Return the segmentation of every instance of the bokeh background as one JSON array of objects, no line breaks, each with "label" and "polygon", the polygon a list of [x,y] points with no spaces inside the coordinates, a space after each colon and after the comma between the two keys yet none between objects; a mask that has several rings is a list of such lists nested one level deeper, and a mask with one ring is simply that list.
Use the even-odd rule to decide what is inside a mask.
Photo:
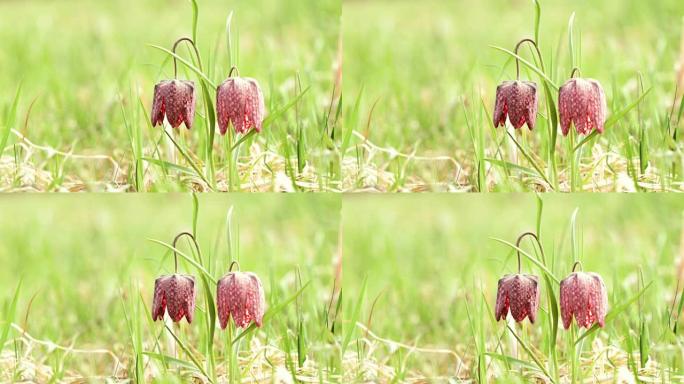
[{"label": "bokeh background", "polygon": [[[454,196],[434,194],[429,196],[345,196],[342,215],[344,236],[345,286],[358,287],[364,275],[368,277],[367,302],[362,318],[370,323],[374,332],[384,337],[402,342],[411,347],[456,350],[465,365],[449,354],[387,349],[397,364],[406,364],[432,377],[457,375],[473,378],[479,332],[473,330],[482,327],[486,352],[499,352],[497,344],[506,326],[492,319],[498,280],[506,274],[517,273],[517,260],[511,248],[493,239],[497,238],[513,243],[522,232],[537,231],[538,200],[534,194],[511,194]],[[540,232],[549,268],[560,280],[569,275],[574,259],[581,260],[584,270],[598,272],[607,284],[611,306],[615,307],[639,292],[641,275],[645,284],[652,283],[640,303],[636,303],[598,334],[599,344],[585,345],[584,356],[589,357],[593,351],[601,351],[607,345],[623,350],[638,349],[638,341],[630,346],[639,333],[641,319],[645,319],[651,338],[644,341],[651,349],[651,358],[676,372],[681,368],[681,356],[672,352],[681,346],[681,337],[672,334],[669,313],[681,273],[682,261],[680,241],[684,222],[684,201],[677,196],[636,196],[609,194],[580,195],[547,195],[540,196],[543,203]],[[543,359],[546,343],[543,333],[547,326],[543,322],[534,326],[524,325],[516,328]],[[511,372],[497,371],[496,364],[489,363],[489,380],[521,380],[514,365]],[[541,276],[541,270],[523,257],[522,272]],[[528,238],[522,242],[522,249],[539,257]],[[563,351],[569,332],[559,331],[559,350]],[[546,290],[543,286],[540,315],[546,312]],[[532,362],[521,348],[519,358]],[[573,226],[576,235],[574,248],[572,240]],[[622,365],[621,359],[615,358],[615,365]]]},{"label": "bokeh background", "polygon": [[[131,318],[134,305],[141,297],[150,309],[155,279],[161,275],[173,273],[174,264],[172,254],[152,239],[170,243],[179,232],[193,230],[193,197],[187,194],[125,195],[88,195],[32,196],[3,196],[0,200],[0,264],[0,301],[3,305],[3,319],[16,287],[22,280],[15,321],[33,337],[63,345],[73,344],[80,349],[105,349],[114,352],[124,364],[115,370],[110,357],[98,354],[70,354],[36,346],[28,359],[54,367],[52,372],[59,373],[60,359],[66,377],[75,372],[88,376],[132,373],[132,345],[127,318]],[[197,239],[202,249],[205,266],[217,279],[227,272],[230,256],[228,245],[228,223],[230,210],[232,255],[239,260],[242,271],[252,271],[262,278],[271,306],[290,296],[304,283],[312,283],[299,301],[310,318],[315,318],[318,310],[325,308],[335,274],[335,257],[341,200],[334,196],[207,195],[198,196]],[[179,272],[196,275],[198,292],[196,318],[193,326],[183,325],[183,334],[194,340],[202,325],[203,299],[197,270],[179,257]],[[147,350],[152,350],[156,330],[147,328],[150,312],[141,309],[140,320]],[[281,315],[282,324],[270,323],[269,334],[276,335],[296,318],[293,304]],[[186,237],[178,242],[179,249],[190,254],[192,250]],[[23,355],[27,349],[19,345],[19,354]]]},{"label": "bokeh background", "polygon": [[[420,178],[437,190],[445,190],[443,183],[476,185],[477,164],[483,157],[494,158],[503,129],[493,130],[491,120],[496,88],[502,81],[515,79],[515,62],[506,54],[493,48],[497,46],[512,50],[521,38],[534,38],[535,8],[533,0],[442,1],[344,0],[343,5],[343,28],[345,68],[344,94],[351,102],[361,95],[358,130],[374,143],[409,154],[451,156],[459,162],[460,168],[446,161],[401,163],[407,174]],[[610,112],[614,114],[635,100],[646,89],[653,88],[638,108],[600,137],[600,147],[591,155],[587,149],[585,163],[598,153],[614,151],[626,159],[637,157],[640,143],[650,162],[668,177],[674,144],[665,144],[677,123],[669,122],[677,87],[684,89],[684,76],[675,69],[677,64],[684,66],[684,53],[680,47],[684,25],[684,12],[679,1],[600,0],[556,1],[541,1],[539,44],[549,79],[560,85],[568,78],[573,67],[580,66],[582,76],[599,80],[606,92]],[[517,137],[535,155],[543,157],[547,116],[542,104],[544,99],[540,87],[540,114],[536,130],[530,133],[524,128]],[[521,64],[521,79],[540,83],[539,77]],[[478,186],[478,190],[521,190],[496,179],[497,188]],[[521,46],[520,55],[531,62],[535,59],[530,45]],[[572,23],[575,63],[570,54],[568,31]],[[674,154],[677,167],[681,167],[681,149]],[[399,162],[390,151],[387,161]],[[610,164],[619,173],[623,164]],[[568,141],[559,137],[560,149]]]},{"label": "bokeh background", "polygon": [[[60,1],[32,0],[27,1],[0,1],[0,40],[4,41],[0,59],[0,111],[9,109],[18,86],[23,85],[17,112],[17,129],[36,144],[81,154],[97,154],[111,156],[125,167],[132,162],[131,147],[123,113],[127,113],[131,124],[143,132],[146,146],[151,146],[159,131],[148,129],[145,116],[132,113],[142,104],[149,114],[154,83],[173,77],[173,66],[166,54],[148,45],[152,44],[170,49],[177,38],[192,35],[192,4],[185,0],[117,0],[113,1],[71,0]],[[274,0],[238,1],[198,0],[199,11],[197,43],[204,60],[203,66],[209,77],[218,85],[227,77],[230,67],[226,45],[226,23],[228,15],[233,12],[231,30],[240,76],[256,78],[263,87],[267,103],[281,106],[295,96],[295,74],[300,77],[302,88],[311,87],[305,103],[318,116],[329,102],[332,90],[341,8],[339,0],[302,0],[286,2]],[[32,159],[38,169],[64,168],[62,173],[86,181],[103,181],[112,179],[111,165],[101,161],[80,161],[38,152],[40,156]],[[196,79],[196,75],[179,63],[179,78]],[[177,52],[188,60],[191,56],[189,46],[181,44]],[[18,140],[11,134],[10,145]],[[302,125],[314,123],[308,120]]]}]

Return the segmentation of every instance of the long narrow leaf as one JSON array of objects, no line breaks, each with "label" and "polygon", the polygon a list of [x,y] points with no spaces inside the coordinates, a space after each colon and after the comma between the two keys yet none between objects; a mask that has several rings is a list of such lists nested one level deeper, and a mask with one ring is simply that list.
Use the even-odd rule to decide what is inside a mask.
[{"label": "long narrow leaf", "polygon": [[[306,282],[297,292],[291,296],[286,300],[280,303],[274,307],[269,309],[264,315],[263,320],[263,324],[265,324],[272,318],[277,314],[283,310],[290,304],[297,299],[310,284],[310,282]],[[234,345],[238,341],[256,329],[254,322],[250,326],[233,339],[231,345]]]},{"label": "long narrow leaf", "polygon": [[210,84],[212,88],[216,88],[216,86],[207,75],[204,74],[201,70],[196,67],[191,63],[185,59],[166,48],[152,44],[147,45],[149,46],[158,49],[174,57],[179,61],[185,65],[199,76]]},{"label": "long narrow leaf", "polygon": [[4,150],[9,138],[9,135],[16,119],[16,113],[18,105],[18,101],[21,93],[22,85],[20,84],[17,88],[14,100],[8,113],[5,120],[4,127],[3,126],[4,131],[0,131],[0,156],[4,151]]},{"label": "long narrow leaf", "polygon": [[493,240],[497,241],[510,247],[520,252],[520,253],[531,261],[546,273],[558,284],[560,284],[560,280],[545,266],[538,260],[525,251],[513,244],[505,240],[497,238],[490,238]]},{"label": "long narrow leaf", "polygon": [[212,282],[215,284],[217,283],[213,276],[201,265],[195,260],[191,257],[174,247],[172,245],[162,241],[154,239],[148,239],[148,240],[166,247],[180,256],[196,268]]},{"label": "long narrow leaf", "polygon": [[[608,323],[618,316],[622,312],[627,309],[630,305],[637,301],[646,291],[652,284],[654,282],[651,282],[647,285],[639,292],[631,298],[622,304],[618,306],[613,309],[606,315],[605,322]],[[576,345],[585,338],[597,331],[600,328],[598,324],[594,324],[591,328],[585,331],[582,335],[578,337],[574,344]]]}]

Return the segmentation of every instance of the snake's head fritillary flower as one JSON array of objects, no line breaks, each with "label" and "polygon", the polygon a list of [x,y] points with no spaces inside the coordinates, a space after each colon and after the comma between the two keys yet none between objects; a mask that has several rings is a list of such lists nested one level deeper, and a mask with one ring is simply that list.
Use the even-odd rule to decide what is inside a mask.
[{"label": "snake's head fritillary flower", "polygon": [[247,133],[250,129],[254,129],[258,132],[262,130],[262,125],[265,114],[265,106],[264,97],[257,81],[251,78],[230,77],[217,87],[217,94],[216,99],[219,128],[222,135],[226,133],[230,122],[237,133]]},{"label": "snake's head fritillary flower", "polygon": [[174,274],[156,278],[153,303],[153,320],[162,320],[165,312],[166,311],[173,322],[178,322],[185,316],[188,323],[192,322],[195,306],[195,282],[193,277],[189,275]]},{"label": "snake's head fritillary flower", "polygon": [[579,327],[590,328],[594,323],[598,323],[600,327],[604,327],[608,304],[607,289],[601,277],[597,273],[577,272],[573,272],[568,277],[561,281],[560,288],[560,305],[562,321],[565,329],[567,329],[571,326],[573,315]]},{"label": "snake's head fritillary flower", "polygon": [[493,121],[495,126],[505,126],[507,117],[514,128],[518,129],[526,124],[531,131],[535,125],[538,106],[537,86],[535,82],[517,81],[505,81],[497,87]]},{"label": "snake's head fritillary flower", "polygon": [[159,125],[163,123],[165,117],[170,125],[174,128],[179,127],[183,122],[189,130],[193,123],[195,111],[195,89],[194,82],[190,81],[173,79],[175,80],[165,80],[155,85],[151,119],[153,126]]},{"label": "snake's head fritillary flower", "polygon": [[508,274],[498,281],[498,286],[495,313],[497,321],[505,319],[509,311],[517,323],[523,321],[525,317],[529,318],[530,324],[535,322],[539,305],[540,295],[537,276],[521,274]]},{"label": "snake's head fritillary flower", "polygon": [[575,78],[571,78],[559,89],[559,111],[561,127],[563,135],[566,136],[569,132],[572,123],[575,127],[576,131],[580,134],[585,135],[589,134],[595,128],[599,133],[603,133],[607,112],[607,104],[605,94],[599,82],[593,79]]},{"label": "snake's head fritillary flower", "polygon": [[260,279],[254,273],[246,272],[230,272],[219,280],[217,286],[217,310],[221,328],[225,329],[228,323],[230,317],[232,317],[237,327],[244,328],[248,327],[251,322],[255,323],[257,327],[261,327],[265,310],[265,295]]}]

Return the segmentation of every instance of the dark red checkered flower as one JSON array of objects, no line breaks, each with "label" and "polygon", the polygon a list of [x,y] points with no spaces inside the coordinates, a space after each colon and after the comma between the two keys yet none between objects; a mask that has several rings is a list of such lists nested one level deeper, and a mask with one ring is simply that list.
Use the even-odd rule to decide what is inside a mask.
[{"label": "dark red checkered flower", "polygon": [[152,125],[155,126],[163,124],[164,116],[173,128],[178,128],[183,122],[189,130],[193,123],[195,111],[195,86],[193,81],[177,79],[177,60],[175,54],[178,45],[182,42],[188,42],[195,51],[198,62],[200,59],[199,53],[192,39],[186,37],[182,37],[175,41],[172,50],[174,54],[173,58],[174,70],[174,80],[164,80],[155,85],[151,119]]},{"label": "dark red checkered flower", "polygon": [[237,133],[246,133],[252,128],[260,133],[265,113],[265,104],[263,95],[258,83],[255,79],[250,78],[230,77],[233,71],[238,69],[233,66],[228,78],[222,84],[217,87],[216,103],[219,126],[220,131],[222,135],[226,133],[230,122]]},{"label": "dark red checkered flower", "polygon": [[530,130],[534,128],[538,106],[537,87],[536,83],[527,81],[506,81],[497,87],[495,108],[493,118],[495,126],[504,126],[507,117],[514,128],[518,129],[526,123]]},{"label": "dark red checkered flower", "polygon": [[530,39],[521,39],[515,47],[514,52],[516,56],[516,81],[505,81],[497,87],[496,94],[496,99],[493,117],[493,122],[496,127],[505,125],[507,117],[514,129],[520,129],[525,123],[531,131],[536,123],[536,118],[538,107],[538,96],[536,83],[528,81],[520,81],[520,66],[518,52],[521,45],[526,42],[532,44],[539,54],[535,41]]},{"label": "dark red checkered flower", "polygon": [[154,321],[163,319],[165,311],[174,322],[178,322],[185,316],[188,323],[192,322],[195,306],[195,299],[194,278],[189,275],[174,274],[157,278],[155,282],[155,289],[152,309]]},{"label": "dark red checkered flower", "polygon": [[154,321],[163,319],[164,313],[167,312],[169,316],[174,322],[178,322],[185,316],[188,323],[192,322],[195,306],[195,298],[196,294],[194,277],[190,275],[178,274],[178,260],[176,251],[176,245],[179,239],[183,236],[187,236],[191,238],[196,247],[198,247],[197,243],[193,235],[187,232],[181,232],[173,240],[175,274],[162,276],[156,279],[152,309],[152,316]]},{"label": "dark red checkered flower", "polygon": [[574,266],[573,271],[568,277],[561,281],[560,288],[560,305],[562,321],[565,329],[567,329],[571,326],[573,315],[579,327],[590,328],[594,323],[598,323],[600,327],[605,327],[605,317],[607,313],[608,305],[607,289],[601,277],[597,273],[578,272],[574,272]]},{"label": "dark red checkered flower", "polygon": [[260,279],[254,273],[246,272],[230,272],[219,280],[217,286],[217,310],[221,328],[225,329],[228,323],[230,317],[232,317],[237,327],[244,328],[248,327],[251,322],[255,323],[257,327],[261,327],[265,310],[265,294]]},{"label": "dark red checkered flower", "polygon": [[498,287],[495,314],[497,321],[505,319],[509,311],[516,322],[521,322],[527,316],[532,324],[535,322],[539,305],[540,295],[538,284],[538,277],[533,275],[517,274],[508,274],[498,281]]},{"label": "dark red checkered flower", "polygon": [[[531,324],[535,322],[539,306],[540,292],[538,283],[539,279],[536,275],[521,274],[521,256],[518,249],[518,274],[510,274],[506,275],[498,281],[498,286],[495,312],[496,320],[505,319],[509,311],[516,322],[522,322],[527,316]],[[520,248],[520,243],[524,237],[529,236],[533,237],[541,247],[537,235],[528,231],[519,236],[516,243],[516,247]]]},{"label": "dark red checkered flower", "polygon": [[593,79],[575,78],[571,78],[559,89],[559,113],[562,132],[564,136],[569,133],[571,124],[575,126],[576,131],[580,134],[585,135],[589,134],[594,128],[601,134],[604,130],[604,126],[607,114],[607,106],[605,94],[599,82]]},{"label": "dark red checkered flower", "polygon": [[193,124],[195,109],[195,89],[193,81],[184,81],[183,80],[165,80],[155,85],[151,119],[153,126],[162,125],[165,116],[167,121],[174,128],[178,128],[183,122],[189,130]]}]

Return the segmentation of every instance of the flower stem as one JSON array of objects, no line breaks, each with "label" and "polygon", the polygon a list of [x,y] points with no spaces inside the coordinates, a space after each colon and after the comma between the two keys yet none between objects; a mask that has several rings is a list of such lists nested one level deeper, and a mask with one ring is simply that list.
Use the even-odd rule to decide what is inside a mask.
[{"label": "flower stem", "polygon": [[521,40],[517,43],[515,47],[514,52],[516,56],[516,80],[520,80],[520,68],[518,56],[518,51],[521,45],[526,42],[532,44],[537,54],[540,61],[540,68],[544,73],[543,59],[540,51],[535,41],[528,38],[526,38]]},{"label": "flower stem", "polygon": [[571,72],[570,77],[570,78],[574,78],[575,74],[578,74],[578,77],[581,77],[581,72],[579,68],[578,67],[574,67]]},{"label": "flower stem", "polygon": [[576,268],[579,264],[580,270],[583,270],[583,265],[582,267],[581,261],[577,261],[573,264],[572,271],[572,272],[576,272],[575,271]]},{"label": "flower stem", "polygon": [[533,237],[540,250],[542,261],[545,264],[545,259],[543,247],[540,241],[538,236],[534,233],[529,231],[521,234],[518,238],[516,242],[518,265],[518,274],[521,274],[521,265],[520,244],[523,239],[527,236]]},{"label": "flower stem", "polygon": [[200,264],[201,262],[201,254],[200,249],[195,237],[192,233],[188,232],[179,232],[181,233],[177,234],[172,243],[172,247],[174,248],[173,254],[174,252],[175,270],[176,274],[178,271],[178,259],[176,250],[176,245],[178,241],[182,236],[186,236],[190,237],[194,245],[198,256]]},{"label": "flower stem", "polygon": [[[201,57],[198,50],[196,45],[192,39],[188,37],[182,37],[175,41],[171,51],[175,54],[178,46],[181,42],[188,42],[193,47],[198,63],[198,68],[202,71]],[[175,56],[173,57],[174,67],[174,78],[177,79],[177,60]]]},{"label": "flower stem", "polygon": [[229,268],[228,272],[232,272],[234,266],[237,266],[237,271],[241,270],[240,269],[240,266],[238,262],[239,261],[232,261],[229,267]]}]

